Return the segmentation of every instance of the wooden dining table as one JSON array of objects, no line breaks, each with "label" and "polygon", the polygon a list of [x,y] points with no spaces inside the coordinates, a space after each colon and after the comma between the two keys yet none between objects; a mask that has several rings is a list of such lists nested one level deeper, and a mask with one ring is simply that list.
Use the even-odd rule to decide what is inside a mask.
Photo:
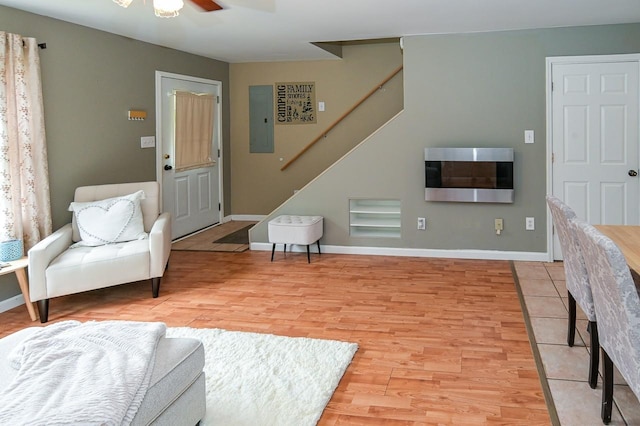
[{"label": "wooden dining table", "polygon": [[640,226],[630,225],[594,225],[598,230],[608,237],[619,247],[625,258],[629,267],[636,276],[640,273]]}]

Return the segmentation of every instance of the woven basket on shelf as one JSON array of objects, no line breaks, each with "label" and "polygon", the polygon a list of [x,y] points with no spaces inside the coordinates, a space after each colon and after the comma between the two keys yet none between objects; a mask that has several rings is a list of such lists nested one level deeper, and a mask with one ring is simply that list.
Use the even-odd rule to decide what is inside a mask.
[{"label": "woven basket on shelf", "polygon": [[22,240],[15,239],[2,242],[0,242],[0,261],[11,261],[20,259],[23,255],[23,244]]}]

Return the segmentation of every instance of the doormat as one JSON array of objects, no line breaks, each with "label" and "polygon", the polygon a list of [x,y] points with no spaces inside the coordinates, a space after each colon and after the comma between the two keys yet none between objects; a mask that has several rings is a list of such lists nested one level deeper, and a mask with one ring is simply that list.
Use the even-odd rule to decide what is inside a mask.
[{"label": "doormat", "polygon": [[255,225],[249,225],[221,238],[212,242],[215,244],[248,244],[249,240],[248,231]]}]

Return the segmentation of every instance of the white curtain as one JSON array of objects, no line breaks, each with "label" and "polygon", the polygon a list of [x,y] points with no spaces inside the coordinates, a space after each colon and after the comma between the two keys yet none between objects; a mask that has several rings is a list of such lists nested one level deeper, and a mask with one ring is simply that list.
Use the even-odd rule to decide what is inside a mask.
[{"label": "white curtain", "polygon": [[52,232],[48,171],[38,45],[35,39],[0,31],[0,242],[12,239],[22,239],[26,250]]}]

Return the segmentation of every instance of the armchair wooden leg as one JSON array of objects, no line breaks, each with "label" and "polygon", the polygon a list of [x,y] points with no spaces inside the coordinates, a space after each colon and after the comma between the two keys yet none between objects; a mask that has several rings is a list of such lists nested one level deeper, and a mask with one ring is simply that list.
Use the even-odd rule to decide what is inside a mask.
[{"label": "armchair wooden leg", "polygon": [[569,310],[568,321],[568,327],[567,342],[568,346],[573,347],[574,345],[575,334],[576,320],[576,303],[575,299],[569,291],[568,293],[568,302],[569,306],[568,312]]},{"label": "armchair wooden leg", "polygon": [[157,298],[159,296],[159,292],[161,280],[161,277],[155,277],[151,279],[152,281],[152,292],[153,298]]},{"label": "armchair wooden leg", "polygon": [[49,320],[48,319],[49,299],[45,299],[37,301],[37,306],[40,319],[40,323],[45,323]]},{"label": "armchair wooden leg", "polygon": [[599,344],[599,340],[597,328],[597,324],[594,320],[594,322],[589,322],[590,340],[590,365],[589,380],[589,384],[592,389],[596,389],[598,377],[599,359],[600,349]]},{"label": "armchair wooden leg", "polygon": [[613,399],[613,391],[614,385],[613,380],[613,363],[612,361],[604,349],[602,349],[603,367],[603,378],[602,399],[601,416],[604,424],[609,424],[611,420]]}]

